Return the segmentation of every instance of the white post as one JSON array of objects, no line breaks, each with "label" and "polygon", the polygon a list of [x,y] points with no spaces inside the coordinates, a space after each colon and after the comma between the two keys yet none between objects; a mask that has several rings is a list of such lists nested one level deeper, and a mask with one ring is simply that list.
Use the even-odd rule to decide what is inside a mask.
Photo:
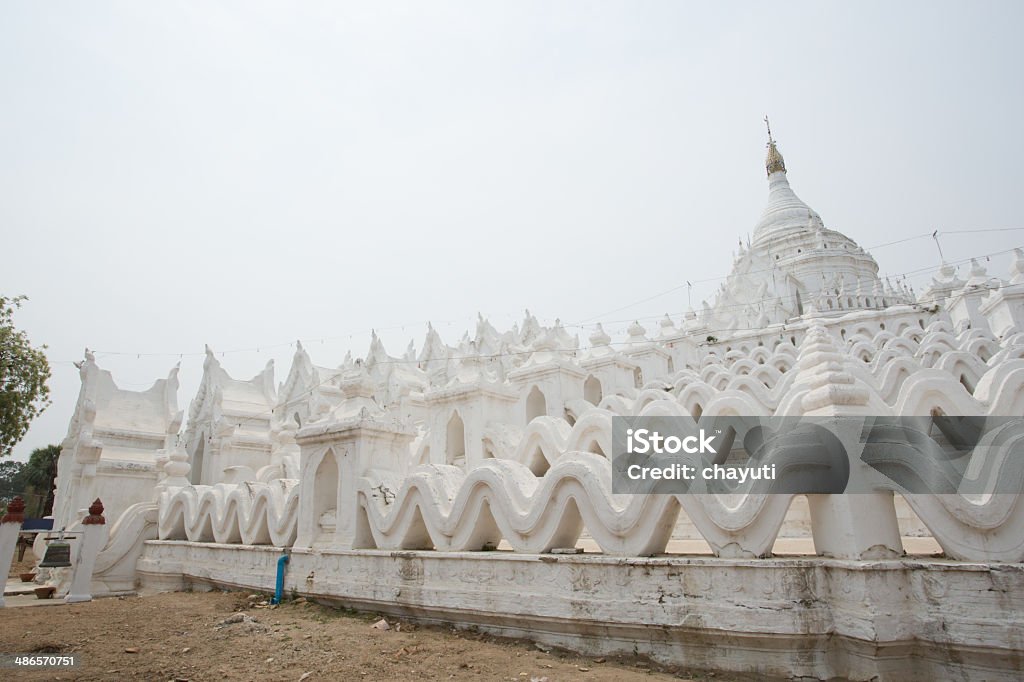
[{"label": "white post", "polygon": [[79,548],[70,589],[63,601],[70,603],[92,601],[91,588],[92,576],[97,556],[104,543],[106,535],[105,519],[102,514],[104,509],[101,501],[97,498],[89,508],[89,514],[82,522],[84,532],[81,546]]},{"label": "white post", "polygon": [[[6,514],[0,520],[0,565],[4,570],[4,581],[6,585],[6,576],[10,569],[24,517],[25,504],[21,496],[16,496],[8,505]],[[0,595],[0,607],[4,607],[5,603],[2,592]]]},{"label": "white post", "polygon": [[854,559],[878,559],[899,557],[904,553],[894,505],[894,498],[891,492],[874,493],[849,493],[837,495],[807,495],[812,525],[812,537],[817,554],[833,558]]}]

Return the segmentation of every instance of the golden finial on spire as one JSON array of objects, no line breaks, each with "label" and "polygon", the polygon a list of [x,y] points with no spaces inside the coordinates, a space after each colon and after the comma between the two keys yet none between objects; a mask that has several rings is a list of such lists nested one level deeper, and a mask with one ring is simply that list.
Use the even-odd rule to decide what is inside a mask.
[{"label": "golden finial on spire", "polygon": [[764,119],[767,128],[768,136],[768,141],[767,145],[768,149],[766,161],[766,171],[769,176],[773,173],[779,171],[785,173],[786,171],[784,160],[777,148],[776,143],[772,136],[769,119],[766,114]]}]

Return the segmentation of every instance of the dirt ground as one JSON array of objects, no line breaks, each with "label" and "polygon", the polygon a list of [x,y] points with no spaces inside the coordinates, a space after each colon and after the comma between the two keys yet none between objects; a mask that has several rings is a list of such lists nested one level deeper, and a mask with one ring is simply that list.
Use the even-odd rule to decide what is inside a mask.
[{"label": "dirt ground", "polygon": [[6,680],[288,680],[510,680],[540,682],[563,680],[627,681],[632,680],[724,679],[691,675],[638,660],[610,660],[542,650],[529,642],[502,640],[475,633],[389,620],[390,630],[374,629],[379,616],[353,613],[299,600],[272,607],[264,605],[266,596],[239,592],[206,592],[100,599],[84,604],[0,609],[0,653],[77,653],[84,659],[84,665],[74,670],[20,671]]},{"label": "dirt ground", "polygon": [[9,578],[14,579],[18,579],[20,574],[23,573],[32,572],[36,563],[36,560],[30,549],[26,553],[23,561],[17,561],[17,554],[16,552],[9,573]]}]

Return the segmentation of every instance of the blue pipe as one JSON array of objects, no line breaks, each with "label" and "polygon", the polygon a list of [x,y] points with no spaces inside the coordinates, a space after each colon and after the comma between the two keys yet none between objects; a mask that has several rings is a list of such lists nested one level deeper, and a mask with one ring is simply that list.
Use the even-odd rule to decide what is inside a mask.
[{"label": "blue pipe", "polygon": [[281,555],[277,561],[277,569],[275,590],[275,594],[271,601],[271,604],[277,604],[281,603],[283,596],[284,586],[285,568],[289,561],[289,555],[286,553]]}]

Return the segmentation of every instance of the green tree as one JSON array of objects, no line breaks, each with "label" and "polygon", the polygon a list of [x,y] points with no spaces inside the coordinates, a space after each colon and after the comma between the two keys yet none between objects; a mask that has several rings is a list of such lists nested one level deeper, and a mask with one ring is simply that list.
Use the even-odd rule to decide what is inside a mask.
[{"label": "green tree", "polygon": [[54,485],[57,474],[57,464],[61,449],[60,445],[51,445],[33,450],[22,473],[24,483],[32,488],[43,500],[42,509],[38,516],[47,516],[52,514],[54,499]]},{"label": "green tree", "polygon": [[15,444],[23,438],[32,420],[50,404],[47,382],[50,375],[50,368],[44,351],[45,345],[38,348],[33,347],[25,333],[15,328],[13,321],[13,313],[26,299],[23,295],[11,298],[0,296],[0,458],[10,455]]},{"label": "green tree", "polygon": [[4,461],[0,463],[0,506],[0,512],[6,511],[6,505],[17,495],[24,495],[26,486],[25,475],[26,463],[14,461]]}]

